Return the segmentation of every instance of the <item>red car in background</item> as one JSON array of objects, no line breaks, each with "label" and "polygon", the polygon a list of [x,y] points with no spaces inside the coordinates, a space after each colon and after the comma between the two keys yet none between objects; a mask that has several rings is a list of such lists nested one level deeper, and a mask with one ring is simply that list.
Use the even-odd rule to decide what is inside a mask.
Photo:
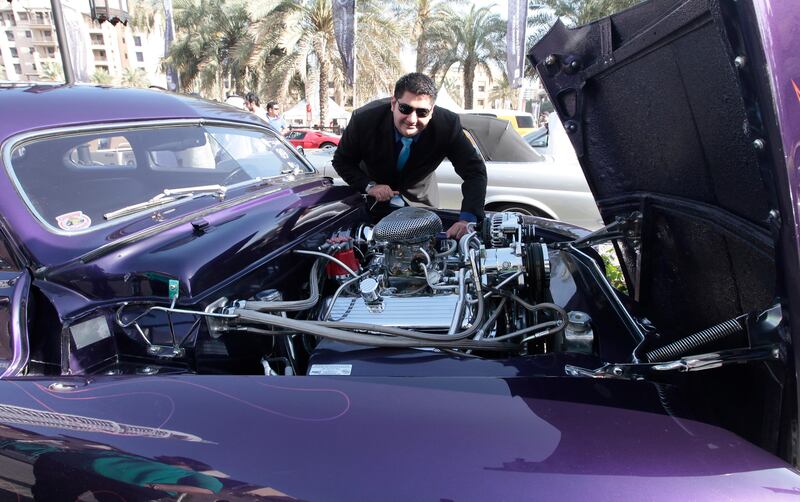
[{"label": "red car in background", "polygon": [[322,149],[329,150],[337,147],[340,140],[340,136],[316,130],[306,129],[294,129],[285,135],[290,143],[295,146],[298,150],[313,149]]}]

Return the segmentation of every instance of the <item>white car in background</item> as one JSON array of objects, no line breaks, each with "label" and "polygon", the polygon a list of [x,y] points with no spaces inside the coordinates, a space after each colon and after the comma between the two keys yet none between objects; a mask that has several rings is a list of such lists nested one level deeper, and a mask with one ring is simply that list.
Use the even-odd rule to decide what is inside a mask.
[{"label": "white car in background", "polygon": [[[486,164],[488,179],[485,209],[489,211],[513,211],[563,221],[593,230],[601,227],[603,223],[593,197],[572,147],[563,128],[553,113],[550,124],[550,138],[543,154],[534,151],[511,126],[508,121],[485,116],[461,114],[461,121],[465,132],[479,151]],[[449,161],[445,160],[436,171],[436,175],[440,196],[440,207],[446,209],[460,209],[462,181]],[[308,159],[323,175],[333,177],[335,183],[343,183],[331,166],[332,152],[306,150],[305,154]]]}]

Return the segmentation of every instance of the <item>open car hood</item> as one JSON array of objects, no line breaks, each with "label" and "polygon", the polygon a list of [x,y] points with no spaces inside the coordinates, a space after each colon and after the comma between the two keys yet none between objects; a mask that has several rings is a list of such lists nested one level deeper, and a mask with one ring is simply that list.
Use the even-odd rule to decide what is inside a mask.
[{"label": "open car hood", "polygon": [[631,294],[647,316],[663,330],[679,334],[701,329],[744,312],[766,307],[775,297],[775,237],[780,220],[779,202],[774,180],[785,167],[775,154],[780,149],[777,131],[774,102],[769,92],[768,67],[759,36],[752,3],[710,0],[653,0],[573,30],[558,21],[529,54],[572,142],[606,224],[633,214],[641,217],[628,221],[620,244]]}]

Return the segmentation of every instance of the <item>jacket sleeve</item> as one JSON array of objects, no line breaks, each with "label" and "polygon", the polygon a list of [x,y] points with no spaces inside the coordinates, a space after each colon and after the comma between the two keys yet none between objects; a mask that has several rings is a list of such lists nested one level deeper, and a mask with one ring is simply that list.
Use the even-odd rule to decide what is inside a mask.
[{"label": "jacket sleeve", "polygon": [[457,174],[463,179],[462,187],[462,200],[461,211],[471,213],[479,219],[484,218],[484,210],[487,182],[486,165],[477,150],[464,133],[459,119],[456,114],[452,132],[451,147],[447,155],[451,162]]},{"label": "jacket sleeve", "polygon": [[341,138],[332,160],[332,166],[342,179],[351,186],[363,192],[367,184],[371,181],[367,174],[362,171],[360,167],[362,156],[360,141],[362,139],[360,135],[359,116],[354,113]]}]

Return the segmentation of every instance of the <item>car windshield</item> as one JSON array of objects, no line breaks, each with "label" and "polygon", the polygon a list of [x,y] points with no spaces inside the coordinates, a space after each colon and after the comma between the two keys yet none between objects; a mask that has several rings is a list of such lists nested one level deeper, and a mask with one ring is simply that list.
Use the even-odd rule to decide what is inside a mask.
[{"label": "car windshield", "polygon": [[[123,215],[149,210],[162,204],[176,204],[194,198],[173,196],[158,198],[159,194],[184,188],[211,186],[249,186],[248,180],[268,178],[290,173],[313,172],[272,133],[261,129],[222,125],[181,124],[177,125],[152,125],[92,131],[84,129],[73,134],[45,134],[38,138],[19,142],[8,152],[9,168],[21,194],[33,212],[50,228],[68,232],[74,232],[103,225],[111,220],[110,215],[124,208]],[[205,197],[213,204],[214,197]]]},{"label": "car windshield", "polygon": [[532,147],[546,147],[548,144],[548,131],[547,127],[541,127],[525,135],[524,138]]}]

